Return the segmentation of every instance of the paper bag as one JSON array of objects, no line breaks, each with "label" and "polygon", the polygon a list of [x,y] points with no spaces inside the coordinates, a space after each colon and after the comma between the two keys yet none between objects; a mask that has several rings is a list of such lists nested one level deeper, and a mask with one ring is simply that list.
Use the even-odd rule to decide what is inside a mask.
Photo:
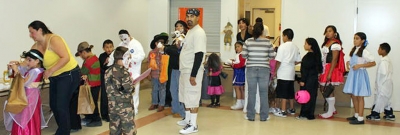
[{"label": "paper bag", "polygon": [[25,91],[24,84],[24,80],[20,74],[16,74],[14,79],[13,79],[11,84],[10,91],[7,104],[6,105],[5,111],[15,114],[17,114],[21,112],[28,104],[28,102]]},{"label": "paper bag", "polygon": [[79,89],[78,104],[77,114],[93,114],[95,108],[95,104],[92,97],[90,86],[90,85],[86,83],[83,85],[81,85]]}]

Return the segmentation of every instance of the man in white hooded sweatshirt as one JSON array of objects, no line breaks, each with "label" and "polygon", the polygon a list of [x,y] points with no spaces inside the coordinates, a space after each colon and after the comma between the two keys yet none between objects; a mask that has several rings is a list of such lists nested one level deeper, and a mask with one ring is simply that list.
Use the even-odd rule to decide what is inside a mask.
[{"label": "man in white hooded sweatshirt", "polygon": [[[131,55],[131,58],[127,61],[124,62],[124,65],[128,65],[129,67],[129,73],[130,73],[133,80],[140,76],[141,72],[141,64],[143,60],[145,57],[145,53],[142,46],[140,42],[132,37],[130,35],[127,30],[123,29],[119,31],[119,37],[122,42],[118,45],[121,46],[127,47]],[[133,100],[135,113],[136,116],[138,112],[139,100],[140,82],[139,82],[135,84],[135,92],[133,95]],[[112,52],[109,57],[107,66],[111,66],[114,62],[113,52]]]}]

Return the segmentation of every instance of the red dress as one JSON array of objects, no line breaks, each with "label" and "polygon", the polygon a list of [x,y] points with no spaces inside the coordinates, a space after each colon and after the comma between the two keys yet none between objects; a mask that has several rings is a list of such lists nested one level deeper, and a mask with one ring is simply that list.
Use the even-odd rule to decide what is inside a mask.
[{"label": "red dress", "polygon": [[320,85],[325,85],[325,83],[330,80],[327,80],[327,78],[328,74],[331,67],[331,63],[329,62],[333,59],[332,56],[332,50],[331,48],[333,44],[339,44],[341,48],[339,52],[339,56],[337,64],[332,73],[330,83],[331,81],[332,85],[339,85],[344,83],[344,71],[345,73],[344,57],[343,48],[341,47],[341,43],[340,41],[335,39],[330,39],[332,40],[327,42],[332,44],[329,48],[325,46],[321,49],[323,56],[323,60],[322,58],[323,63],[323,67],[324,69],[322,74],[320,75],[319,80]]}]

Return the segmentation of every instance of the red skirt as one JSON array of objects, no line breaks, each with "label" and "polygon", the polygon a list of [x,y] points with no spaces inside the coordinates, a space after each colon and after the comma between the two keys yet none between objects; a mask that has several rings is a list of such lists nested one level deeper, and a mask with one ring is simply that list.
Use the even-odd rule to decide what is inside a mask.
[{"label": "red skirt", "polygon": [[[339,70],[339,68],[334,68],[334,69],[331,75],[331,81],[332,85],[339,85],[344,83],[344,73]],[[323,74],[320,75],[319,80],[320,85],[326,85],[324,84],[328,81],[326,80],[330,69],[331,65],[332,64],[328,63],[326,65],[325,63]]]},{"label": "red skirt", "polygon": [[13,123],[12,128],[11,135],[40,135],[41,133],[41,101],[39,96],[39,100],[36,106],[36,108],[32,117],[28,123],[25,128],[20,127],[19,125],[14,122]]}]

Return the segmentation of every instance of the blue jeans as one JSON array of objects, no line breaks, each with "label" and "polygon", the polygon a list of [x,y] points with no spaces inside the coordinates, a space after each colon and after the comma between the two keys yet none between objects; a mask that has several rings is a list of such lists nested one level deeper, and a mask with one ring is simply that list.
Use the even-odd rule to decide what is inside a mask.
[{"label": "blue jeans", "polygon": [[155,105],[163,106],[165,105],[166,89],[165,83],[160,83],[159,78],[154,78],[150,79],[152,80],[152,104]]},{"label": "blue jeans", "polygon": [[255,107],[257,88],[257,83],[259,87],[260,103],[260,119],[266,119],[270,116],[268,116],[269,111],[268,96],[268,88],[270,73],[270,69],[266,67],[247,67],[246,76],[246,77],[248,84],[248,95],[247,114],[247,118],[250,119],[254,119],[255,117]]},{"label": "blue jeans", "polygon": [[185,116],[185,110],[183,104],[179,102],[179,81],[180,71],[175,69],[172,69],[171,76],[170,85],[170,89],[172,100],[172,113],[178,113],[183,119]]},{"label": "blue jeans", "polygon": [[[54,115],[58,128],[56,132],[56,135],[69,135],[70,133],[71,126],[70,115],[70,104],[74,91],[78,88],[80,79],[80,71],[78,65],[77,67],[71,70],[49,78],[50,82],[50,91],[49,95],[50,101],[50,107],[54,114]],[[75,123],[73,124],[77,124],[79,123]]]}]

